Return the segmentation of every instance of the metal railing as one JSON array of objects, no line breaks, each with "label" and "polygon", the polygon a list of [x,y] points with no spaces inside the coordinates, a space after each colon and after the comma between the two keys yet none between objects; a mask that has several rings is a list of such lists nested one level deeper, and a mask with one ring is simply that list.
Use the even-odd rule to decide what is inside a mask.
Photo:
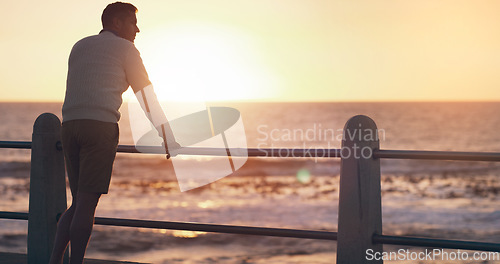
[{"label": "metal railing", "polygon": [[[286,157],[341,158],[341,165],[338,232],[228,225],[196,223],[96,217],[95,224],[102,225],[212,232],[251,235],[286,237],[337,241],[337,263],[368,263],[365,253],[367,249],[382,252],[382,244],[500,252],[500,243],[488,243],[484,242],[383,235],[382,228],[380,174],[380,159],[417,159],[479,161],[500,161],[500,153],[471,152],[380,150],[378,138],[365,141],[363,135],[355,138],[343,138],[342,149],[259,149],[251,148],[245,149],[245,155],[252,157]],[[0,141],[0,148],[32,149],[30,189],[30,213],[14,212],[0,212],[0,218],[11,219],[28,220],[28,263],[41,263],[48,260],[54,237],[58,217],[66,208],[66,198],[64,172],[64,164],[60,141],[60,121],[54,114],[41,114],[35,123],[32,142],[20,141]],[[347,121],[344,131],[356,130],[360,133],[376,133],[377,128],[373,120],[365,116],[356,116]],[[119,145],[118,152],[129,153],[163,153],[162,147],[142,147],[140,152],[132,145]],[[188,148],[181,149],[178,154],[187,155],[220,155],[218,149],[210,148]],[[369,150],[369,157],[364,157],[363,150]],[[39,243],[41,238],[50,243]]]}]

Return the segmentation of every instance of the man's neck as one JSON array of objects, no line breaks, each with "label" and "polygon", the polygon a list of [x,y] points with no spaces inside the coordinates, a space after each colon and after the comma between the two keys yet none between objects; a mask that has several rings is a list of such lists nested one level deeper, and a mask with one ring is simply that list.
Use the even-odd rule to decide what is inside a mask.
[{"label": "man's neck", "polygon": [[99,33],[99,34],[106,31],[110,32],[114,34],[119,37],[118,32],[114,30],[110,29],[102,29]]}]

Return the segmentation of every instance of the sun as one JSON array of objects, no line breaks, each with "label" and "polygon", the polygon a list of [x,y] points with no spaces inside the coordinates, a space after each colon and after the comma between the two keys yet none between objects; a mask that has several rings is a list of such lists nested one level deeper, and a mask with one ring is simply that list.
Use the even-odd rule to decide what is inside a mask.
[{"label": "sun", "polygon": [[222,25],[188,22],[184,22],[158,28],[149,32],[142,32],[137,36],[136,45],[140,52],[144,63],[159,99],[167,101],[211,101],[250,100],[273,97],[277,86],[277,79],[259,57],[259,53],[254,40],[247,35],[237,30]]}]

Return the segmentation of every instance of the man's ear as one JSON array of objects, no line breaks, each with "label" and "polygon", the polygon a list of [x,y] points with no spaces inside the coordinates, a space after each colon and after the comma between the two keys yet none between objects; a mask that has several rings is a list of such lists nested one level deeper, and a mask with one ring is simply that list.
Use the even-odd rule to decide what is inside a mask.
[{"label": "man's ear", "polygon": [[120,30],[123,24],[123,22],[119,17],[115,16],[113,19],[113,25],[115,29]]}]

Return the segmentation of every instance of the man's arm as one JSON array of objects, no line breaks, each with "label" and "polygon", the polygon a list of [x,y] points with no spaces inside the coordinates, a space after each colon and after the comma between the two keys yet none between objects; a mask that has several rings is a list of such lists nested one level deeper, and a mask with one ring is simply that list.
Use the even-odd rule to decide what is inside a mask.
[{"label": "man's arm", "polygon": [[146,115],[158,132],[158,135],[163,138],[167,154],[167,158],[169,157],[168,148],[175,149],[181,147],[176,141],[167,119],[158,100],[143,63],[138,50],[133,45],[127,54],[125,62],[125,71],[129,82],[140,104]]},{"label": "man's arm", "polygon": [[135,94],[140,104],[146,115],[155,128],[157,129],[159,136],[164,138],[168,143],[175,142],[175,138],[172,131],[167,119],[159,102],[153,88],[152,84],[149,85],[138,91]]},{"label": "man's arm", "polygon": [[166,117],[163,111],[155,93],[152,85],[150,84],[142,89],[135,94],[140,104],[146,115],[150,121],[157,130],[160,137],[162,137],[167,159],[170,158],[171,154],[170,150],[177,149],[181,147],[176,141],[170,126]]}]

